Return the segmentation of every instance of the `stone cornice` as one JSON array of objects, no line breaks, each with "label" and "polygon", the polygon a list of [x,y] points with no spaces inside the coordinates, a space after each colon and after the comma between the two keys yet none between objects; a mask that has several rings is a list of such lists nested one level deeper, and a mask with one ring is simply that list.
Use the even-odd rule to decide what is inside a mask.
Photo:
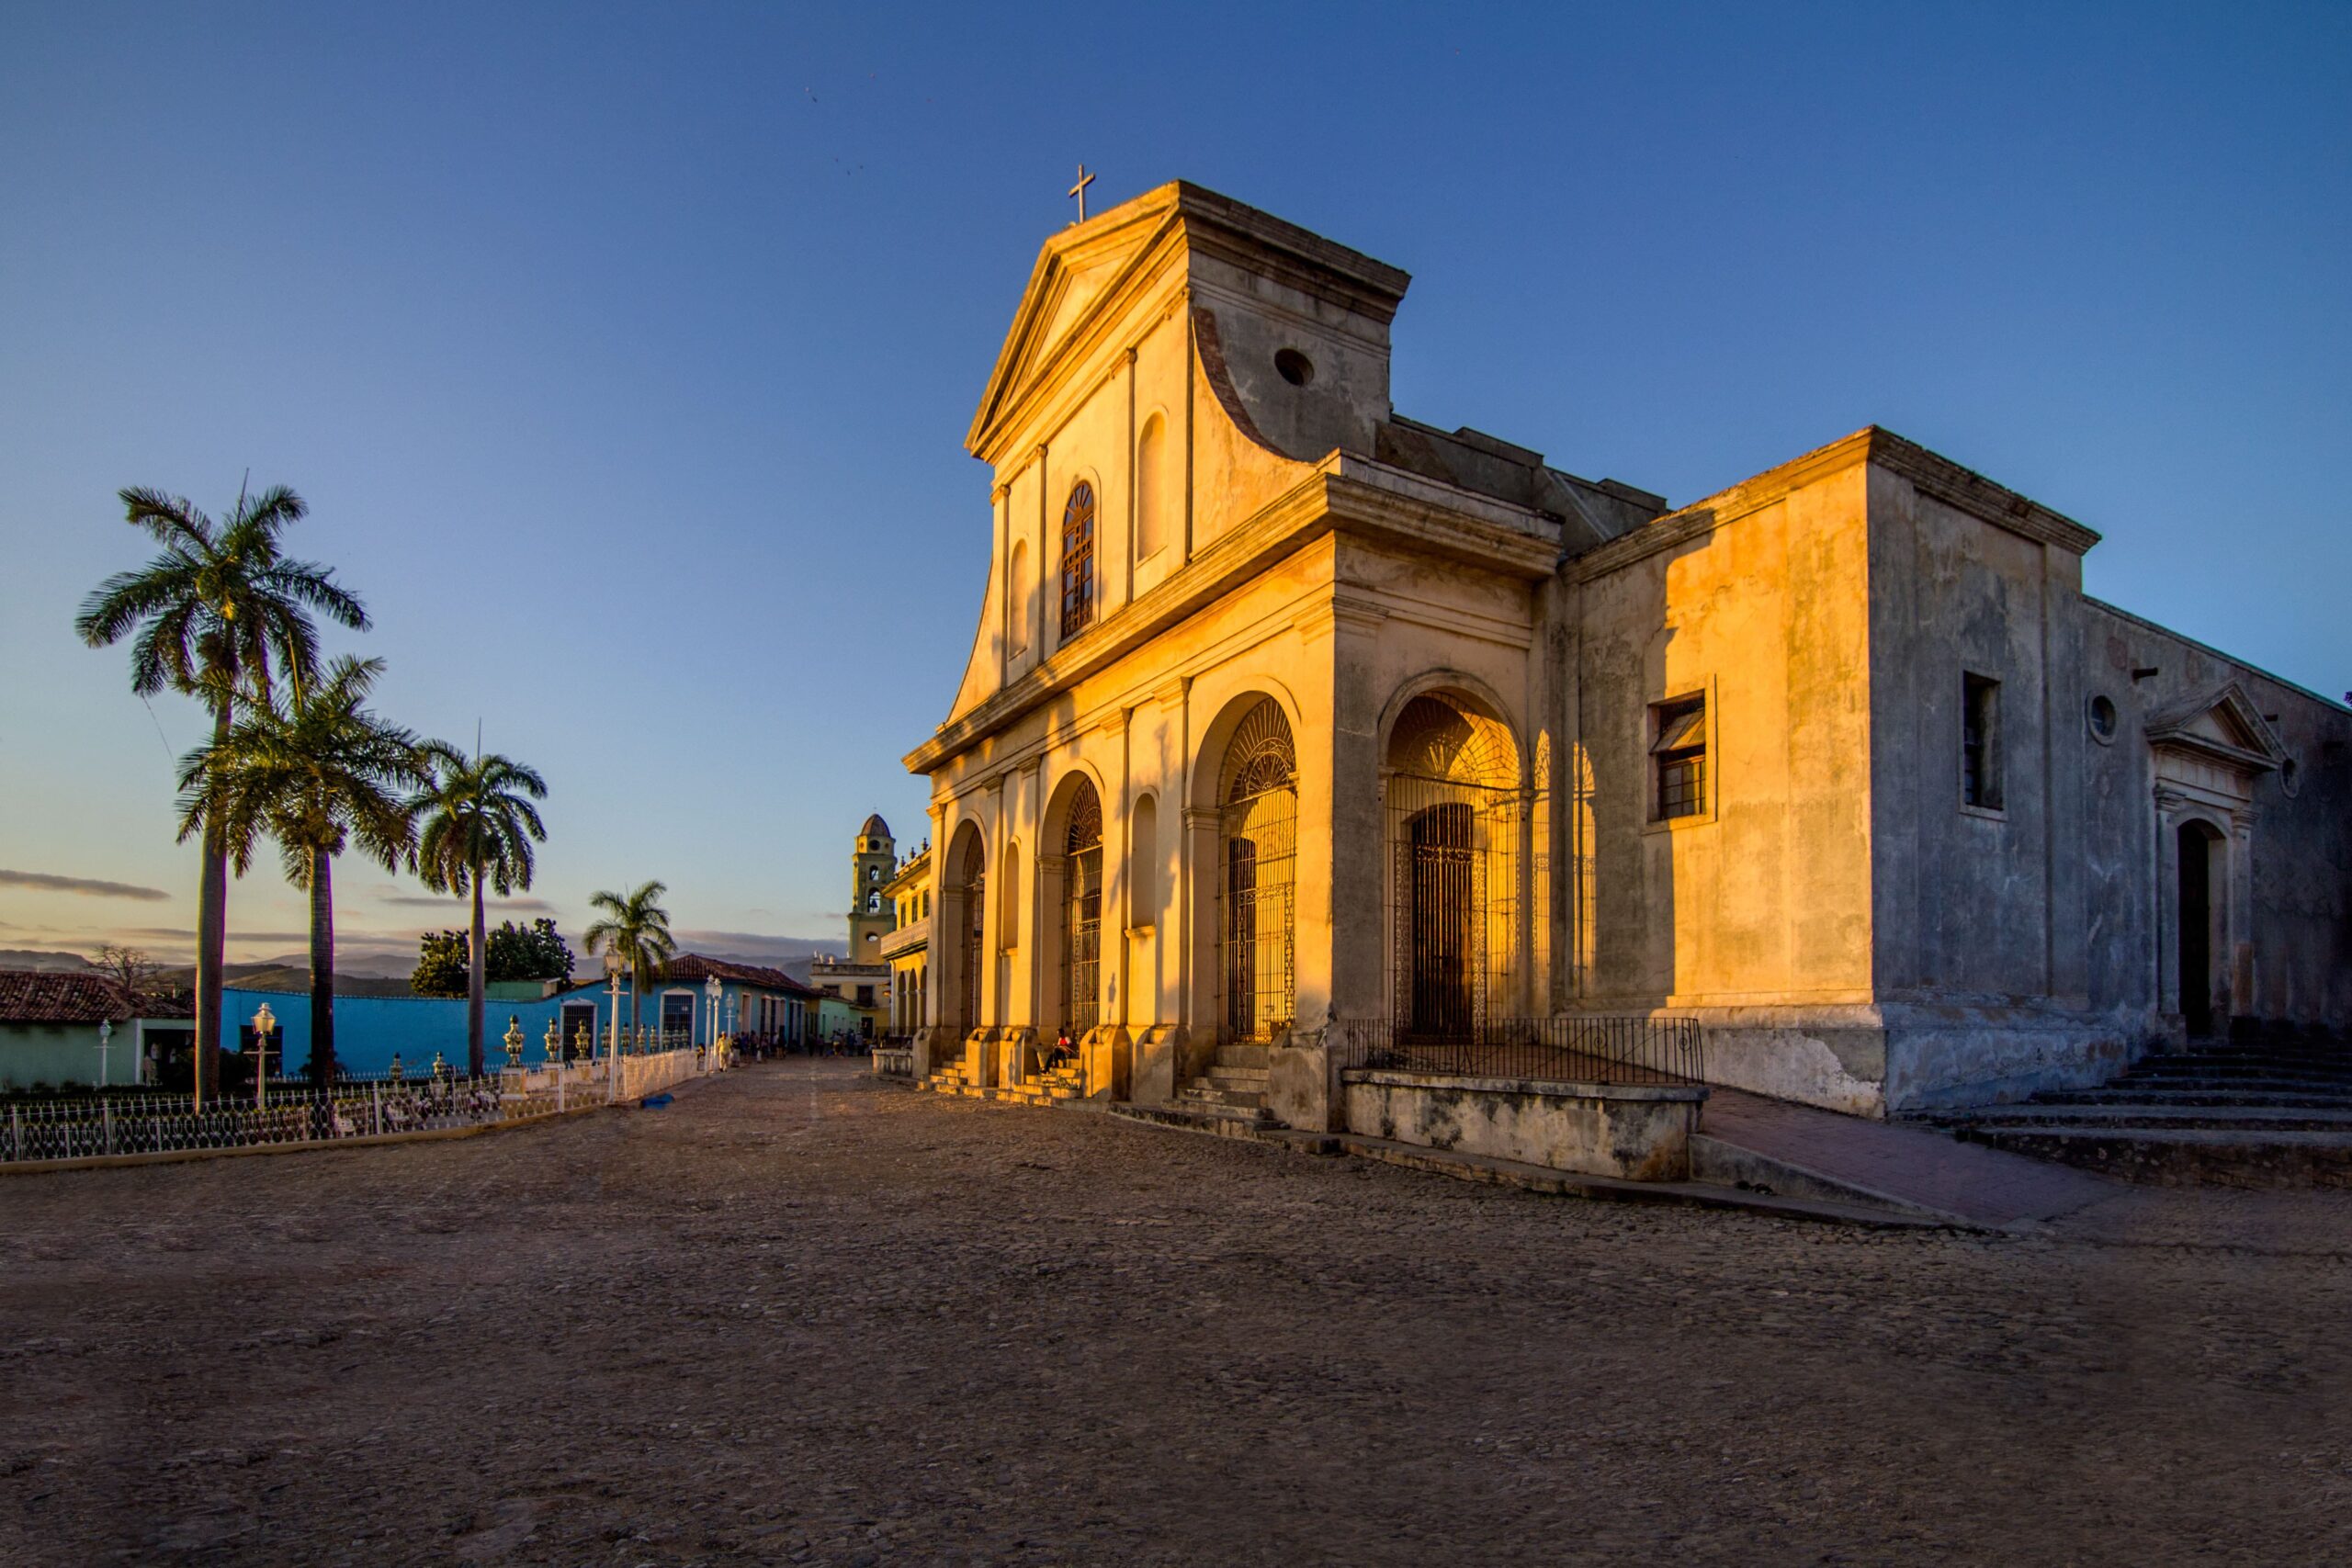
[{"label": "stone cornice", "polygon": [[2098,533],[1881,427],[1870,426],[1586,551],[1566,568],[1570,580],[1584,582],[1702,536],[1716,528],[1780,502],[1795,491],[1842,470],[1868,463],[1904,479],[1921,492],[2009,533],[2081,555],[2100,540]]}]

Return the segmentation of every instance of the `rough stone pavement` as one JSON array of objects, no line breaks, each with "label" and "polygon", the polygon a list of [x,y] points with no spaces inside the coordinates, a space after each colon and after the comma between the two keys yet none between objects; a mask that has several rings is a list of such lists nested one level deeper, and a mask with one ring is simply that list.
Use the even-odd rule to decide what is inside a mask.
[{"label": "rough stone pavement", "polygon": [[1551,1562],[2341,1563],[2352,1521],[2352,1286],[2345,1194],[2135,1194],[2141,1209],[2095,1233],[2017,1235],[1856,1229],[1702,1211],[1575,1201],[1061,1112],[913,1095],[827,1064],[790,1062],[688,1088],[668,1111],[608,1112],[459,1142],[0,1180],[0,1562],[214,1563]]}]

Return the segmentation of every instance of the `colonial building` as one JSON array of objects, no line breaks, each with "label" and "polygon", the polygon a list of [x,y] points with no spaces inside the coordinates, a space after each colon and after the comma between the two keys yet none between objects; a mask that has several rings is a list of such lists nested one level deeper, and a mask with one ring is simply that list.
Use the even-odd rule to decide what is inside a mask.
[{"label": "colonial building", "polygon": [[928,953],[931,903],[931,848],[927,842],[900,863],[882,886],[883,897],[894,911],[895,929],[881,939],[881,953],[890,971],[891,1016],[888,1032],[892,1039],[908,1040],[923,1021],[929,962]]},{"label": "colonial building", "polygon": [[1329,1081],[1329,1023],[1366,1019],[1431,1037],[1467,1037],[1528,1017],[1670,1013],[1702,1021],[1714,1079],[1866,1114],[2099,1078],[2155,1043],[2251,1021],[2340,1027],[2352,1019],[2352,716],[2342,707],[2082,593],[2092,530],[1884,430],[1869,427],[1691,505],[1560,470],[1523,446],[1402,417],[1389,403],[1390,332],[1407,274],[1261,212],[1179,182],[1071,227],[1045,243],[966,441],[991,471],[991,562],[979,626],[944,724],[905,761],[932,784],[931,953],[916,1066],[1017,1075],[1036,1041],[1064,1028],[1086,1041],[1091,1091],[1166,1100],[1226,1049],[1250,1046],[1302,1082]]}]

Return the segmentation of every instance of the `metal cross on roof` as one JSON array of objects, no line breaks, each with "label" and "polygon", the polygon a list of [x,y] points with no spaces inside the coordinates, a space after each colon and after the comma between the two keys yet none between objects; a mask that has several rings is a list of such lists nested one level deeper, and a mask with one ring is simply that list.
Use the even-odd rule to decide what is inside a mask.
[{"label": "metal cross on roof", "polygon": [[1088,173],[1082,163],[1078,167],[1079,178],[1068,194],[1077,199],[1079,208],[1078,221],[1081,223],[1086,220],[1086,187],[1093,182],[1097,175]]}]

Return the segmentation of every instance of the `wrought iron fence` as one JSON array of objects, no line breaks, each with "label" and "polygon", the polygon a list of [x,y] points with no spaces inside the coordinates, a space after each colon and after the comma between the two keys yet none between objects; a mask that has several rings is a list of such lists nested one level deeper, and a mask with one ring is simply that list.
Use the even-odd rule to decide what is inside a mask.
[{"label": "wrought iron fence", "polygon": [[706,1052],[684,1049],[622,1058],[616,1094],[608,1059],[468,1077],[448,1073],[337,1078],[329,1088],[297,1079],[271,1081],[259,1101],[214,1098],[199,1111],[191,1093],[153,1090],[11,1100],[0,1111],[0,1164],[311,1143],[495,1124],[550,1115],[573,1107],[651,1094],[709,1069]]},{"label": "wrought iron fence", "polygon": [[1668,1017],[1561,1015],[1486,1021],[1441,1033],[1394,1019],[1337,1021],[1329,1037],[1343,1067],[1398,1070],[1451,1076],[1638,1085],[1675,1085],[1702,1082],[1704,1077],[1702,1033],[1697,1020]]}]

